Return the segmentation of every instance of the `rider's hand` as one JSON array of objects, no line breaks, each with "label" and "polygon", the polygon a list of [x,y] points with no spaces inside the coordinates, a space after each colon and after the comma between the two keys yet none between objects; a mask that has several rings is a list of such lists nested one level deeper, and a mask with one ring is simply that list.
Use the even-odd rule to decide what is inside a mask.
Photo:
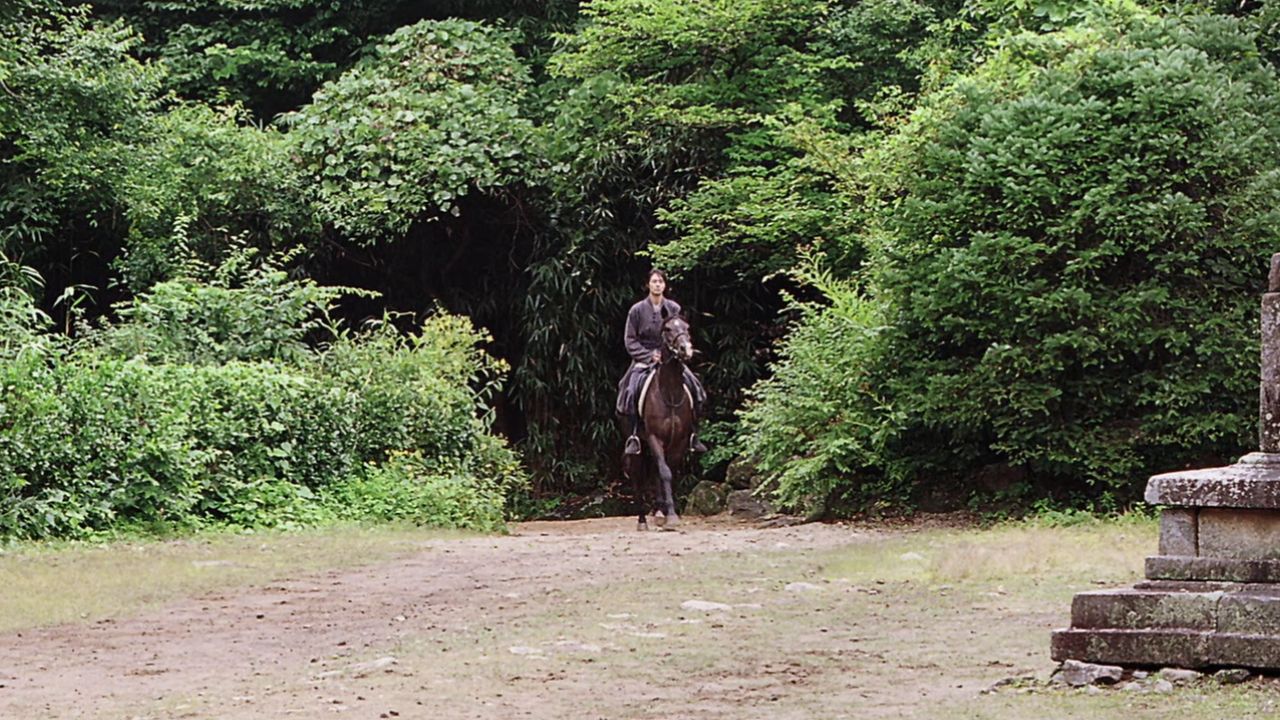
[{"label": "rider's hand", "polygon": [[661,359],[661,350],[654,350],[652,358],[652,362],[659,363]]}]

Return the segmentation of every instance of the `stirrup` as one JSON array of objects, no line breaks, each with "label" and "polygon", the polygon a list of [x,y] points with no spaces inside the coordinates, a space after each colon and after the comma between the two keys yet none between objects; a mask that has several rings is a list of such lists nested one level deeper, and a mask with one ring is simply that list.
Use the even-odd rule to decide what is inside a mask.
[{"label": "stirrup", "polygon": [[627,438],[624,450],[624,455],[638,455],[641,451],[640,441],[637,435],[633,434]]}]

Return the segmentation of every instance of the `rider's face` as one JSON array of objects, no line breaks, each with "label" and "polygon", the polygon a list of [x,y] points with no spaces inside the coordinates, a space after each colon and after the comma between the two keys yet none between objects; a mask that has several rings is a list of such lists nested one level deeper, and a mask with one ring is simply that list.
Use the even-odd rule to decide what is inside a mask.
[{"label": "rider's face", "polygon": [[648,283],[649,290],[652,295],[661,295],[665,292],[666,282],[661,276],[655,274],[650,276]]}]

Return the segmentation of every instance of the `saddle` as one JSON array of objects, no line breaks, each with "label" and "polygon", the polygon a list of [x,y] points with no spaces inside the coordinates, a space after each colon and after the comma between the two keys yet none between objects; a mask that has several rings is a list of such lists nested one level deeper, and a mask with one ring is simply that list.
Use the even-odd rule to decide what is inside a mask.
[{"label": "saddle", "polygon": [[[645,376],[638,393],[637,406],[637,415],[642,418],[644,417],[645,399],[649,388],[656,375],[657,365],[645,370]],[[693,400],[691,392],[687,384],[682,383],[681,386],[688,401],[692,406]]]}]

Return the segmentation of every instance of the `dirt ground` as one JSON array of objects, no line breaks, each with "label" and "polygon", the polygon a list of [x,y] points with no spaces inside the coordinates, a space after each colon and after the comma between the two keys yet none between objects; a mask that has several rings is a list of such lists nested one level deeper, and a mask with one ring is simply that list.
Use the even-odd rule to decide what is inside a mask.
[{"label": "dirt ground", "polygon": [[284,717],[419,718],[756,718],[981,717],[991,705],[983,691],[1004,678],[1049,675],[1048,632],[1067,618],[1059,597],[1048,603],[1017,603],[1001,588],[947,588],[894,580],[893,570],[840,576],[841,563],[859,548],[919,531],[817,523],[770,529],[723,520],[687,521],[679,532],[635,532],[633,518],[514,525],[510,535],[422,541],[400,560],[182,599],[138,615],[0,635],[0,718],[275,718]]}]

